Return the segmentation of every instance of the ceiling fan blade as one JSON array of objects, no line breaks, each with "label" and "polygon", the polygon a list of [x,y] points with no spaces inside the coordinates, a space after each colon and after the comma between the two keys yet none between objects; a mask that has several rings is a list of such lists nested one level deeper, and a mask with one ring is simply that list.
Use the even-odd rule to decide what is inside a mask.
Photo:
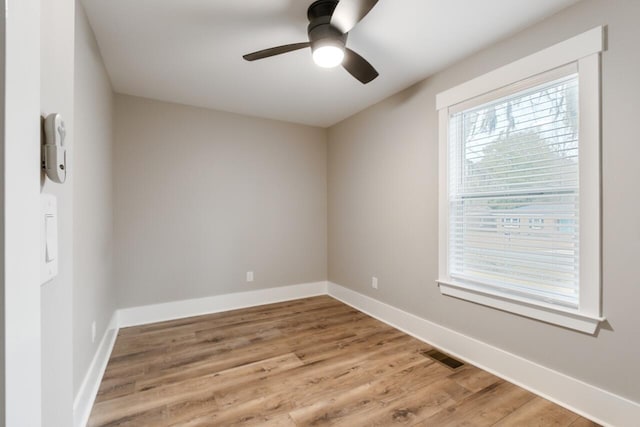
[{"label": "ceiling fan blade", "polygon": [[253,61],[285,53],[305,48],[310,47],[310,42],[305,42],[299,43],[285,45],[266,49],[243,55],[243,58],[248,61]]},{"label": "ceiling fan blade", "polygon": [[342,31],[343,34],[351,31],[356,24],[365,17],[376,4],[379,0],[340,0],[335,9],[331,18],[331,25]]},{"label": "ceiling fan blade", "polygon": [[345,52],[345,56],[342,65],[350,74],[362,83],[366,84],[375,79],[379,74],[371,64],[354,51],[346,47]]}]

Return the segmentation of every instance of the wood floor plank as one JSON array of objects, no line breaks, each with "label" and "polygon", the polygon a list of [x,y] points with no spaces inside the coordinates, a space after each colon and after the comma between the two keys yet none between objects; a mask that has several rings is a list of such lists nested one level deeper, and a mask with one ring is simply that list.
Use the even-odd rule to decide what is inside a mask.
[{"label": "wood floor plank", "polygon": [[465,365],[450,376],[452,380],[464,387],[471,392],[477,392],[497,382],[499,378],[487,372],[470,365]]},{"label": "wood floor plank", "polygon": [[590,420],[580,417],[574,421],[574,422],[570,424],[570,427],[600,427],[600,425]]},{"label": "wood floor plank", "polygon": [[536,397],[527,403],[495,424],[496,427],[522,426],[523,427],[569,427],[578,417],[578,415],[549,401],[539,397]]},{"label": "wood floor plank", "polygon": [[122,329],[118,335],[91,414],[88,426],[151,426],[156,427],[263,426],[284,427],[313,425],[368,426],[417,425],[422,426],[548,426],[591,427],[593,423],[471,365],[452,370],[423,355],[432,347],[327,296],[309,298]]},{"label": "wood floor plank", "polygon": [[481,427],[486,426],[491,426],[535,397],[533,394],[510,383],[500,380],[499,381],[469,396],[457,405],[442,410],[424,421],[425,425],[430,425],[446,427],[465,425]]},{"label": "wood floor plank", "polygon": [[166,411],[168,420],[170,420],[170,425],[178,426],[193,425],[197,425],[202,422],[204,417],[205,418],[211,414],[215,414],[218,410],[214,392],[210,392],[197,399],[191,399],[176,403],[168,403]]},{"label": "wood floor plank", "polygon": [[113,399],[120,396],[124,396],[130,394],[136,390],[136,383],[134,379],[120,378],[111,378],[109,379],[103,379],[96,397],[96,402],[99,402],[103,400]]},{"label": "wood floor plank", "polygon": [[[166,407],[162,406],[150,410],[137,413],[132,413],[128,415],[124,415],[120,417],[116,417],[112,420],[98,424],[102,427],[156,427],[165,425],[167,418]],[[88,425],[90,427],[94,425],[95,421],[91,420]]]}]

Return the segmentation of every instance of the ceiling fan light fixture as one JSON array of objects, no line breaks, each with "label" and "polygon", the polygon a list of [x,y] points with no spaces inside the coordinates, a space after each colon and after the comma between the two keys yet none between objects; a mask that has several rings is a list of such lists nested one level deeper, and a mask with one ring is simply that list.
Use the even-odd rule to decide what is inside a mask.
[{"label": "ceiling fan light fixture", "polygon": [[341,65],[346,71],[363,84],[367,84],[379,76],[378,72],[367,60],[351,49],[346,47],[348,34],[370,11],[379,0],[316,0],[308,7],[307,14],[309,22],[307,28],[308,42],[303,42],[278,46],[261,50],[244,55],[243,58],[249,62],[311,47],[314,63],[319,67],[332,68]]},{"label": "ceiling fan light fixture", "polygon": [[313,59],[316,65],[325,68],[332,68],[342,64],[345,54],[344,47],[329,43],[330,44],[325,44],[314,47],[313,52]]}]

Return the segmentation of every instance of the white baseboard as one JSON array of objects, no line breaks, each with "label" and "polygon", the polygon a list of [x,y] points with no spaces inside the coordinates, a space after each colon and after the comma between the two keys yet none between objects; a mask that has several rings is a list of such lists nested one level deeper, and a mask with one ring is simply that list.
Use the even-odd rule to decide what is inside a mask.
[{"label": "white baseboard", "polygon": [[220,312],[297,299],[320,295],[327,295],[327,281],[294,285],[228,294],[157,304],[122,309],[118,310],[119,327],[126,327]]},{"label": "white baseboard", "polygon": [[530,391],[596,422],[606,426],[627,427],[636,426],[640,417],[640,404],[581,381],[447,328],[336,284],[329,282],[327,288],[329,295],[416,338]]},{"label": "white baseboard", "polygon": [[640,415],[640,404],[629,400],[485,343],[472,338],[331,282],[309,283],[194,299],[117,310],[98,348],[74,402],[74,427],[85,427],[87,422],[119,328],[231,310],[327,294],[416,338],[522,387],[605,426],[623,427],[636,425]]},{"label": "white baseboard", "polygon": [[118,314],[116,310],[113,315],[94,356],[73,403],[73,415],[74,427],[85,427],[88,421],[96,396],[116,339],[118,331]]}]

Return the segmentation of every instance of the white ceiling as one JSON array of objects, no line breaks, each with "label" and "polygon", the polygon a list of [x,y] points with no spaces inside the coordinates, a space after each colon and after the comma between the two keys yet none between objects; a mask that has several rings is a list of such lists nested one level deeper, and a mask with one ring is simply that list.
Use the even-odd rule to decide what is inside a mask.
[{"label": "white ceiling", "polygon": [[255,116],[326,127],[332,125],[467,56],[576,2],[576,0],[382,0],[349,35],[348,46],[362,55],[379,71],[381,77],[363,86],[340,67],[327,70],[315,66],[308,49],[254,62],[243,61],[242,55],[253,51],[284,44],[306,41],[306,9],[313,0],[83,0],[109,74],[116,92]]}]

